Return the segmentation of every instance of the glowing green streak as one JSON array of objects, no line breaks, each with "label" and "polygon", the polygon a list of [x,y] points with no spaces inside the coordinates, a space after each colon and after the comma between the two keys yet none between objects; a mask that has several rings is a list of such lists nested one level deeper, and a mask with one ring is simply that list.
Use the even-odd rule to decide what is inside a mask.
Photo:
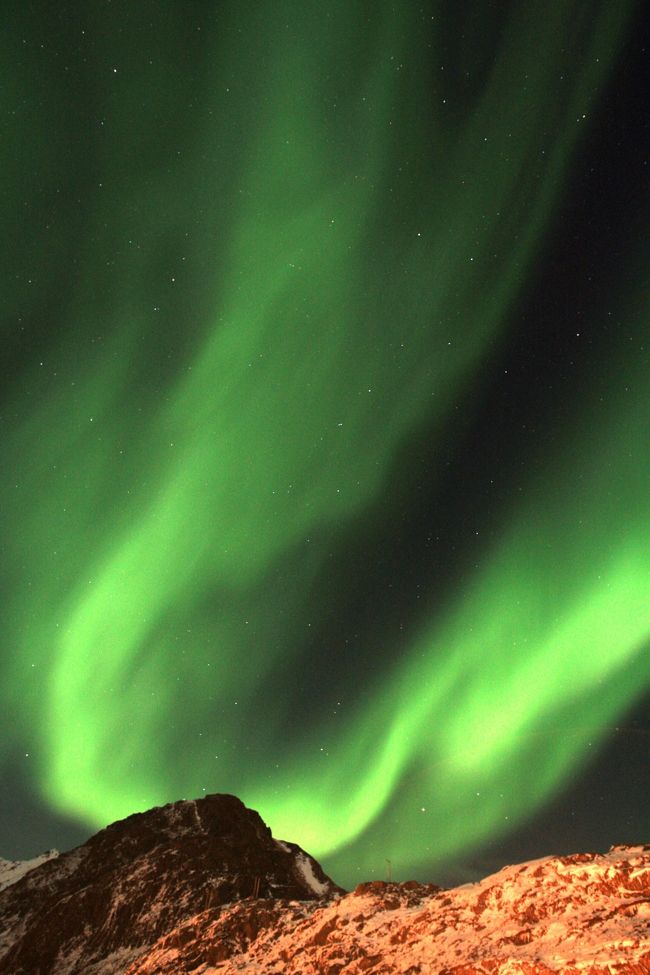
[{"label": "glowing green streak", "polygon": [[[495,553],[442,624],[433,627],[415,646],[411,665],[386,687],[384,695],[354,728],[347,728],[337,741],[328,742],[328,761],[335,772],[323,790],[316,777],[300,779],[300,808],[304,819],[303,836],[316,849],[329,828],[334,848],[349,842],[381,812],[408,769],[418,769],[417,785],[398,800],[398,829],[381,834],[378,847],[396,858],[403,869],[417,862],[424,848],[439,859],[508,828],[556,790],[627,704],[647,687],[650,669],[647,650],[650,639],[650,569],[645,542],[650,528],[650,514],[646,502],[648,463],[639,453],[650,432],[643,375],[638,371],[635,397],[625,390],[627,377],[621,375],[617,408],[610,407],[610,419],[590,411],[595,433],[590,456],[557,463],[561,458],[549,457],[548,469],[566,472],[555,488],[557,505],[549,510],[548,487],[531,486],[530,501],[516,512]],[[299,811],[265,795],[259,803],[273,809],[281,832]],[[361,846],[353,851],[362,871],[378,867],[378,850]],[[343,867],[348,851],[337,862]]]},{"label": "glowing green streak", "polygon": [[[210,149],[188,162],[182,179],[204,221],[173,268],[181,285],[186,257],[203,269],[200,325],[172,355],[177,371],[148,386],[145,361],[158,342],[160,282],[147,292],[147,247],[185,226],[179,194],[167,177],[141,185],[133,174],[128,194],[144,215],[135,231],[115,220],[110,202],[97,201],[92,226],[143,245],[119,258],[118,289],[102,300],[102,232],[90,233],[80,291],[72,298],[58,381],[47,387],[37,367],[27,381],[34,392],[10,454],[28,509],[7,488],[6,503],[18,525],[11,558],[24,584],[11,605],[11,628],[19,656],[6,673],[7,696],[26,695],[35,733],[41,789],[57,808],[100,824],[160,801],[208,791],[235,791],[260,808],[275,830],[323,854],[361,837],[354,857],[372,862],[373,828],[386,851],[397,845],[402,864],[428,850],[441,856],[510,824],[539,805],[584,753],[585,741],[632,699],[640,681],[615,677],[648,637],[648,581],[639,549],[622,544],[596,563],[603,535],[566,532],[578,509],[573,477],[565,475],[556,488],[558,511],[544,511],[549,483],[533,486],[488,561],[449,608],[431,607],[431,624],[368,706],[358,708],[335,733],[314,723],[285,756],[282,700],[260,704],[276,670],[300,654],[305,621],[322,608],[311,589],[332,547],[383,490],[400,444],[419,420],[442,425],[508,322],[507,312],[534,259],[589,107],[617,49],[628,7],[604,4],[559,107],[556,89],[577,4],[517,4],[479,97],[460,122],[432,101],[424,27],[407,5],[380,4],[370,25],[348,4],[330,4],[326,13],[285,2],[286,16],[264,24],[265,58],[242,38],[260,37],[257,5],[230,14],[242,33],[214,51],[215,74],[206,99],[210,117],[196,141]],[[563,742],[543,740],[544,723],[567,707],[580,712],[577,730]],[[583,502],[589,524],[601,517],[610,474],[596,471]],[[112,102],[108,119],[128,144],[137,92],[130,103]],[[381,811],[397,800],[408,844],[382,834]],[[78,368],[76,348],[90,328],[103,337]],[[124,163],[107,151],[102,175],[108,186],[118,178]],[[616,431],[627,404],[613,415],[609,447],[617,464]],[[400,803],[398,785],[411,773],[418,776]],[[188,285],[185,318],[196,301],[196,280]],[[134,382],[133,363],[145,362],[141,391]],[[634,494],[644,530],[645,502]],[[476,810],[475,791],[488,792]],[[331,75],[343,76],[333,95]]]}]

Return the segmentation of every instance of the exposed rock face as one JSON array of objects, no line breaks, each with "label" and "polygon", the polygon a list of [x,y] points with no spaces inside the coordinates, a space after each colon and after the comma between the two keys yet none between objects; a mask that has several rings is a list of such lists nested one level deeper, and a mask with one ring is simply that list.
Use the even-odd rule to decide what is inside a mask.
[{"label": "exposed rock face", "polygon": [[233,796],[215,795],[196,801],[180,802],[132,816],[105,829],[77,849],[40,863],[0,892],[0,975],[120,975],[133,959],[161,937],[203,910],[253,897],[311,900],[340,892],[311,857],[294,844],[276,842],[259,815]]},{"label": "exposed rock face", "polygon": [[367,882],[348,895],[325,876],[317,863],[296,845],[274,840],[258,814],[231,796],[210,796],[196,802],[179,802],[114,824],[77,849],[57,857],[54,851],[28,864],[0,863],[0,882],[10,884],[0,892],[0,975],[293,975],[583,975],[650,975],[650,847],[613,847],[608,853],[550,857],[506,868],[476,884],[445,890],[431,884]]},{"label": "exposed rock face", "polygon": [[353,893],[328,903],[248,902],[205,911],[168,934],[128,968],[126,975],[235,975],[279,975],[388,975],[552,975],[639,975],[650,972],[650,847],[618,847],[603,855],[580,855],[539,860],[504,869],[481,882],[445,891],[431,885],[373,882],[360,885]]}]

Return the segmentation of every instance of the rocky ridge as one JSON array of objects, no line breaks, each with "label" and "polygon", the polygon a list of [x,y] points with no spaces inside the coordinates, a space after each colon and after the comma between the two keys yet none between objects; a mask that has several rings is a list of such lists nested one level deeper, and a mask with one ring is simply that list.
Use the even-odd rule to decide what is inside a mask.
[{"label": "rocky ridge", "polygon": [[479,882],[445,890],[432,884],[367,882],[348,895],[325,875],[317,862],[297,845],[274,839],[258,814],[232,796],[216,795],[196,801],[175,803],[114,823],[77,849],[58,856],[54,850],[29,863],[0,862],[0,942],[0,975],[323,975],[646,975],[650,975],[650,846],[615,846],[607,853],[545,858],[505,868]]},{"label": "rocky ridge", "polygon": [[233,796],[215,795],[196,801],[179,802],[138,814],[110,826],[73,851],[37,862],[35,866],[16,880],[0,892],[0,975],[118,975],[138,955],[165,934],[202,910],[252,897],[310,900],[342,892],[307,853],[295,844],[277,842],[259,815]]},{"label": "rocky ridge", "polygon": [[608,853],[553,857],[508,867],[478,883],[447,890],[424,884],[371,882],[359,885],[354,892],[328,903],[242,903],[200,913],[163,938],[128,969],[126,975],[280,975],[529,975],[645,975],[650,972],[650,847],[615,847]]}]

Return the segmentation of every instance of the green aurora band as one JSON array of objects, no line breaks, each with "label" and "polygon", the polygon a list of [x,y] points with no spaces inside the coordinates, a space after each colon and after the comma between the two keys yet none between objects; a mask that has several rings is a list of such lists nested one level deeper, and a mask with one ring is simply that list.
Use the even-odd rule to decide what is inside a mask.
[{"label": "green aurora band", "polygon": [[[94,134],[84,210],[32,251],[43,291],[74,241],[75,269],[52,314],[62,324],[56,342],[29,369],[12,395],[2,505],[9,515],[7,620],[10,645],[2,676],[4,753],[29,739],[34,782],[53,808],[95,826],[180,796],[230,790],[259,810],[275,832],[318,854],[337,877],[351,861],[369,875],[389,855],[404,868],[430,858],[442,860],[519,824],[553,796],[630,703],[647,688],[650,603],[648,468],[633,445],[649,442],[648,388],[624,355],[608,363],[608,397],[593,396],[531,463],[496,534],[442,602],[432,593],[403,653],[350,689],[342,707],[333,698],[304,705],[298,732],[289,713],[300,691],[290,686],[311,628],[337,611],[337,592],[320,588],[325,569],[354,543],[355,528],[390,489],[402,448],[423,424],[437,443],[458,408],[471,413],[482,378],[512,326],[510,311],[531,273],[596,101],[626,35],[631,3],[520,2],[494,34],[477,4],[454,70],[481,77],[463,96],[441,74],[435,42],[443,8],[394,3],[324,4],[282,2],[225,5],[220,30],[203,43],[200,80],[183,76],[175,19],[158,28],[158,61],[135,70],[136,39],[126,32],[101,69],[101,133]],[[14,133],[23,154],[36,153],[49,177],[46,210],[73,163],[64,138],[47,135],[46,116],[61,110],[56,84]],[[632,322],[645,312],[637,295],[621,294],[619,312]],[[584,44],[568,71],[566,51],[577,30]],[[202,105],[184,128],[182,107],[194,97]],[[98,9],[97,38],[108,32],[109,7]],[[22,195],[30,193],[30,173],[15,171]],[[163,134],[168,119],[176,120],[176,138]]]}]

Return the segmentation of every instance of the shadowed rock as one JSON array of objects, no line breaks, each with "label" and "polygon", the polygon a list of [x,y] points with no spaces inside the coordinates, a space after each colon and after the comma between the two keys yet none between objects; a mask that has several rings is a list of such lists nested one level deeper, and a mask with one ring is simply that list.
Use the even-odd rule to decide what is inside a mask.
[{"label": "shadowed rock", "polygon": [[104,829],[79,848],[44,862],[0,893],[0,974],[5,975],[92,975],[122,973],[131,960],[160,937],[200,911],[249,898],[303,900],[331,897],[342,891],[324,874],[317,862],[294,844],[277,842],[259,815],[232,795],[212,795],[196,801],[182,801],[129,817]]}]

